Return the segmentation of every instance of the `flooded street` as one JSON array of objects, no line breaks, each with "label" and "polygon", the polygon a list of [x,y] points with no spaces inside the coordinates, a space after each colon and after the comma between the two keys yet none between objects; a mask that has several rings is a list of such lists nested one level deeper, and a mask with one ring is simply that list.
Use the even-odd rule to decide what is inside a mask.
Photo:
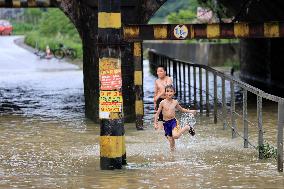
[{"label": "flooded street", "polygon": [[[17,37],[0,37],[0,162],[0,188],[141,188],[280,188],[284,187],[284,174],[277,172],[276,159],[259,160],[257,151],[252,147],[244,150],[242,137],[231,139],[231,129],[222,130],[222,123],[214,124],[213,117],[197,116],[196,136],[192,137],[187,134],[177,141],[177,151],[169,154],[169,146],[162,131],[154,131],[152,124],[153,112],[153,88],[154,78],[149,72],[148,62],[144,60],[145,126],[145,130],[137,131],[134,124],[125,124],[126,134],[126,149],[128,165],[123,170],[107,171],[100,170],[99,147],[99,126],[85,118],[84,111],[83,80],[83,71],[76,66],[56,59],[46,60],[41,60],[33,54],[15,45],[13,41]],[[264,122],[265,138],[275,146],[277,107],[273,104],[268,104],[264,106],[263,118]],[[257,129],[250,126],[250,139],[253,144],[257,144]],[[256,121],[256,110],[249,109],[249,119]],[[238,128],[242,131],[241,120],[238,120]]]}]

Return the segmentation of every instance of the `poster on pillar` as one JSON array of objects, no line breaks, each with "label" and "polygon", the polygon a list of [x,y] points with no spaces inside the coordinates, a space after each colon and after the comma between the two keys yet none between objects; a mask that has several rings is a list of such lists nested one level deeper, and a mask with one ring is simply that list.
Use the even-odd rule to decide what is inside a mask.
[{"label": "poster on pillar", "polygon": [[99,70],[100,86],[100,90],[120,90],[122,85],[121,68],[121,66],[120,59],[110,58],[103,58],[99,60]]},{"label": "poster on pillar", "polygon": [[122,111],[122,109],[123,101],[121,92],[117,91],[100,91],[99,106],[99,111],[100,119],[109,119],[111,118],[111,114],[116,113],[121,113]]}]

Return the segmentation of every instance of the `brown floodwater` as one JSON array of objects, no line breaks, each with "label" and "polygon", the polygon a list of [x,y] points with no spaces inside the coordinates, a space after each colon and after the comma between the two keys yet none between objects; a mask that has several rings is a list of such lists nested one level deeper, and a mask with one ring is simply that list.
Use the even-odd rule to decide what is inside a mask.
[{"label": "brown floodwater", "polygon": [[[284,174],[278,172],[275,158],[259,160],[257,150],[251,146],[244,150],[242,137],[231,139],[231,132],[229,126],[226,130],[222,129],[222,123],[214,124],[212,115],[208,118],[204,115],[197,115],[196,136],[192,137],[186,134],[177,141],[177,149],[174,153],[169,151],[169,146],[162,131],[155,131],[152,126],[153,110],[152,98],[154,77],[149,74],[148,61],[144,61],[145,123],[145,131],[136,131],[134,124],[125,124],[126,138],[127,165],[121,170],[107,171],[100,170],[99,147],[99,126],[84,117],[83,77],[82,70],[73,65],[55,60],[40,60],[32,54],[13,45],[13,37],[0,38],[0,42],[4,49],[0,48],[0,139],[0,188],[157,188],[284,188]],[[265,103],[263,116],[264,126],[264,139],[272,145],[276,147],[277,105],[270,103]],[[251,144],[257,147],[257,130],[255,126],[249,126],[250,140]],[[249,103],[249,119],[252,123],[256,121],[255,103]],[[238,122],[238,130],[242,135],[242,124],[240,118]],[[15,60],[15,51],[18,57],[22,57],[21,60]],[[7,51],[7,46],[15,50]]]}]

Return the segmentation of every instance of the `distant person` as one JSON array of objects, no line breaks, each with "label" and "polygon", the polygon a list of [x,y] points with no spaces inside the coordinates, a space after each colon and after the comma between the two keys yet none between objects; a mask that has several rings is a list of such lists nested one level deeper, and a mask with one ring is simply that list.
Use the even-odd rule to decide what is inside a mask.
[{"label": "distant person", "polygon": [[45,57],[47,59],[51,59],[52,57],[50,48],[47,44],[46,48]]},{"label": "distant person", "polygon": [[[166,75],[166,71],[165,67],[161,66],[158,66],[156,71],[158,78],[155,82],[154,93],[154,107],[155,111],[157,111],[160,103],[164,98],[165,100],[165,86],[170,85],[173,83],[172,79],[168,76]],[[161,112],[158,119],[159,123],[155,129],[163,129],[163,123],[162,125],[163,117],[162,112]]]},{"label": "distant person", "polygon": [[195,133],[194,128],[189,125],[184,126],[186,127],[181,128],[179,127],[178,122],[175,117],[175,113],[176,109],[182,112],[191,113],[195,115],[197,111],[196,110],[192,110],[186,109],[181,107],[178,101],[173,99],[173,97],[175,94],[175,90],[173,86],[174,85],[169,85],[165,87],[165,96],[166,98],[160,102],[159,107],[155,115],[154,120],[154,127],[157,128],[158,126],[158,118],[161,111],[163,115],[163,119],[164,123],[163,123],[165,134],[170,144],[170,147],[171,151],[175,151],[175,139],[178,139],[183,133],[187,131],[194,137]]}]

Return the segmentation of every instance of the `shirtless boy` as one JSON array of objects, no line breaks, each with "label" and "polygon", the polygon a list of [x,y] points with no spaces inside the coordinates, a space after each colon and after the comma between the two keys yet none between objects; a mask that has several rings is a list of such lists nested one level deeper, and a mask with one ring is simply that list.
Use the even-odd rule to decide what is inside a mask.
[{"label": "shirtless boy", "polygon": [[178,125],[177,121],[175,117],[175,110],[177,109],[182,112],[184,112],[191,113],[195,115],[196,114],[196,110],[191,110],[183,108],[180,106],[177,100],[173,99],[174,93],[175,95],[175,90],[173,86],[169,85],[165,87],[165,99],[161,101],[158,109],[155,115],[154,122],[154,127],[156,128],[158,124],[158,118],[161,111],[163,115],[163,121],[164,121],[163,125],[164,127],[165,135],[169,141],[170,145],[170,149],[173,151],[175,148],[175,139],[178,139],[183,133],[187,131],[193,136],[195,133],[194,129],[189,125],[184,126],[186,127],[180,128]]},{"label": "shirtless boy", "polygon": [[[162,100],[166,98],[165,95],[165,86],[170,85],[172,85],[172,79],[168,76],[166,74],[166,69],[162,66],[158,66],[157,69],[157,74],[158,78],[155,82],[154,95],[154,107],[155,111],[157,111],[160,103]],[[163,118],[162,111],[159,115],[159,120],[158,118],[159,123],[155,126],[155,129],[163,129],[163,123],[162,125]]]}]

